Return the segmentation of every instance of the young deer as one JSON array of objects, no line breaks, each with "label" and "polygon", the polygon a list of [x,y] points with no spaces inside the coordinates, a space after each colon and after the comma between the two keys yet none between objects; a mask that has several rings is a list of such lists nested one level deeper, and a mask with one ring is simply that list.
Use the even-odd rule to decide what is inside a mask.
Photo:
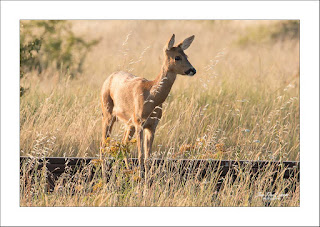
[{"label": "young deer", "polygon": [[[156,128],[162,116],[162,104],[166,99],[178,74],[192,76],[196,73],[195,68],[190,64],[184,51],[188,48],[194,39],[193,35],[174,47],[175,37],[174,33],[164,48],[164,61],[159,75],[152,81],[147,80],[122,71],[111,74],[104,83],[101,92],[101,100],[103,116],[102,123],[102,140],[101,147],[105,147],[105,141],[110,135],[114,122],[118,119],[126,124],[126,130],[122,142],[126,143],[132,138],[135,132],[137,133],[138,157],[140,168],[140,176],[144,176],[145,167],[147,167]],[[129,168],[126,155],[124,158],[127,169]]]}]

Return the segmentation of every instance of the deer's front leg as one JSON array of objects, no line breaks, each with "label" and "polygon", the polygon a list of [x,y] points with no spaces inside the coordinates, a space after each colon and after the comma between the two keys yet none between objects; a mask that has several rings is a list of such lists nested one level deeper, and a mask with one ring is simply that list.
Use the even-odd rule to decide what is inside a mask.
[{"label": "deer's front leg", "polygon": [[[127,142],[130,141],[133,136],[135,132],[135,128],[132,126],[127,126],[124,136],[122,140],[123,145],[124,144],[125,144],[129,143]],[[122,155],[124,155],[124,159],[127,170],[131,169],[129,168],[128,159],[128,154],[126,152]]]},{"label": "deer's front leg", "polygon": [[147,172],[150,168],[151,163],[150,162],[150,155],[153,141],[154,137],[154,130],[147,128],[145,128],[144,131],[144,145],[145,157],[144,162],[146,173],[147,175]]},{"label": "deer's front leg", "polygon": [[143,128],[141,126],[137,126],[136,128],[137,136],[138,155],[139,164],[140,168],[140,177],[143,178],[144,176],[145,169],[144,167],[143,156],[144,152],[143,141]]}]

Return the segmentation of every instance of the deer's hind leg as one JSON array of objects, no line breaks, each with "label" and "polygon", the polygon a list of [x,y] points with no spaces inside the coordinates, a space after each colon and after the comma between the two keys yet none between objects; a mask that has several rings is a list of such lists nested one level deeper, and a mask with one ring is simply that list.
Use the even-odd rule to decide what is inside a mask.
[{"label": "deer's hind leg", "polygon": [[[122,144],[123,142],[124,144],[131,140],[135,132],[135,128],[134,126],[130,126],[128,125],[125,131],[124,136],[122,140]],[[127,153],[124,153],[124,159],[126,166],[127,169],[130,169],[129,166],[128,162]]]},{"label": "deer's hind leg", "polygon": [[135,127],[136,127],[136,133],[138,152],[138,158],[140,169],[140,177],[143,178],[144,178],[145,172],[145,168],[143,160],[144,153],[143,138],[143,128],[142,126],[137,124]]},{"label": "deer's hind leg", "polygon": [[102,97],[102,136],[101,141],[100,158],[101,156],[101,150],[106,146],[108,141],[107,140],[110,136],[113,125],[116,119],[116,117],[112,115],[113,108],[114,106],[113,101],[109,95],[105,95],[107,96]]},{"label": "deer's hind leg", "polygon": [[100,159],[102,162],[102,166],[101,164],[102,170],[102,175],[104,180],[106,179],[105,162],[103,161],[103,157],[104,149],[107,145],[108,142],[107,138],[110,138],[111,131],[114,123],[116,119],[115,116],[112,115],[113,109],[114,106],[113,101],[107,91],[102,97],[101,99],[102,103],[102,135],[100,147]]}]

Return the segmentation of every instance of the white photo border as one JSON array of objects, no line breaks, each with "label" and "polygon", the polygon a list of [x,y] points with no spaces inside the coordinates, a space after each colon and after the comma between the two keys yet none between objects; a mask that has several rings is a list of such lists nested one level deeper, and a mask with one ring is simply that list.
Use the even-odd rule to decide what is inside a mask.
[{"label": "white photo border", "polygon": [[[175,1],[157,1],[153,2],[139,1],[118,2],[86,1],[1,1],[1,8],[1,220],[2,225],[30,226],[49,225],[69,225],[88,226],[111,225],[176,225],[185,226],[194,225],[198,226],[209,225],[237,225],[285,225],[290,226],[319,225],[319,1],[313,1],[211,1]],[[36,207],[28,208],[19,206],[19,112],[19,19],[296,19],[300,20],[300,72],[301,154],[301,186],[300,207],[249,208],[239,207],[191,208],[163,207],[159,208],[91,207],[76,207],[72,208],[62,207]]]}]

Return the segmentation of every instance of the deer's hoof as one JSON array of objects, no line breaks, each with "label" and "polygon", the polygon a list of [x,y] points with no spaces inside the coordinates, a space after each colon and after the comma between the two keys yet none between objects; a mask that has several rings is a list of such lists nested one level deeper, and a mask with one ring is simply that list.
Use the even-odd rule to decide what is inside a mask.
[{"label": "deer's hoof", "polygon": [[142,180],[145,176],[145,172],[144,171],[140,171],[140,177]]}]

